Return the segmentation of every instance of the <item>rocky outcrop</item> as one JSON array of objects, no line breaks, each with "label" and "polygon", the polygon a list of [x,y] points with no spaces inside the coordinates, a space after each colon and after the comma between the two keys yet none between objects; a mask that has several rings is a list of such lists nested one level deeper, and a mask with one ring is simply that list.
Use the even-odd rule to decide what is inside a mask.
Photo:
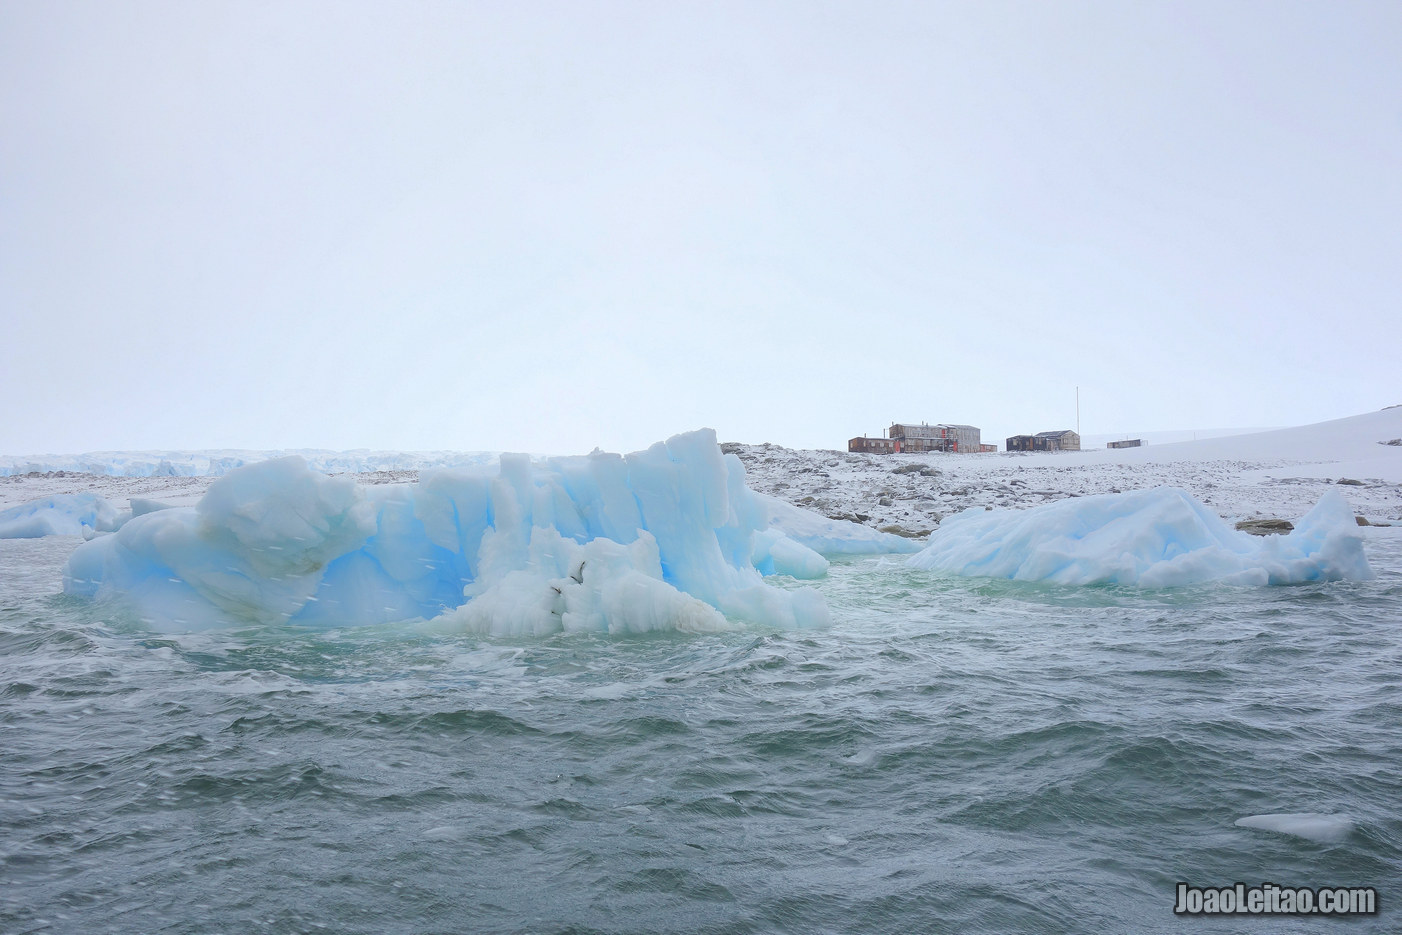
[{"label": "rocky outcrop", "polygon": [[1237,530],[1260,536],[1275,535],[1281,535],[1291,532],[1294,528],[1293,524],[1288,520],[1272,518],[1264,518],[1260,519],[1244,520],[1234,524]]}]

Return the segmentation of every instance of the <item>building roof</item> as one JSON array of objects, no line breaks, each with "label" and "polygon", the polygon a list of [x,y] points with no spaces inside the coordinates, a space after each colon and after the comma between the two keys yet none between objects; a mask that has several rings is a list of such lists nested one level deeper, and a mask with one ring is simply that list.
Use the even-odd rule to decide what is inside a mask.
[{"label": "building roof", "polygon": [[1036,433],[1036,437],[1058,437],[1067,434],[1077,434],[1072,430],[1066,429],[1064,430],[1053,430],[1040,432]]},{"label": "building roof", "polygon": [[937,423],[919,422],[893,422],[891,427],[915,427],[938,428],[955,428],[974,429],[978,427],[966,424]]}]

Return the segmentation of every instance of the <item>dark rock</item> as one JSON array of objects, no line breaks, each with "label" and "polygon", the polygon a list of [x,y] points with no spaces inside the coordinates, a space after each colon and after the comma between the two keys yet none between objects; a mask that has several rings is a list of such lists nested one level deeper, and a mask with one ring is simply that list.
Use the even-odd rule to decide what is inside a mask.
[{"label": "dark rock", "polygon": [[887,525],[879,528],[881,532],[897,535],[906,538],[924,538],[930,535],[931,530],[911,530],[898,525]]},{"label": "dark rock", "polygon": [[878,499],[878,504],[882,506],[892,506],[892,501],[890,497],[883,496]]},{"label": "dark rock", "polygon": [[1235,524],[1236,529],[1254,535],[1262,536],[1288,533],[1294,529],[1293,525],[1290,521],[1282,519],[1265,518],[1263,519],[1244,520]]},{"label": "dark rock", "polygon": [[1334,482],[1338,485],[1365,486],[1364,482],[1356,479],[1346,478],[1340,478]]}]

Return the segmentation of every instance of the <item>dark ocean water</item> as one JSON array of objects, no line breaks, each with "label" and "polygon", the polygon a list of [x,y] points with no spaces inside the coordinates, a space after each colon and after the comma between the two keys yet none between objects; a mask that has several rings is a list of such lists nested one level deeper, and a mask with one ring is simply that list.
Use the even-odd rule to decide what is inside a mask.
[{"label": "dark ocean water", "polygon": [[[403,628],[228,631],[176,637],[154,634],[110,611],[58,596],[60,567],[75,540],[0,541],[0,933],[498,932],[1398,932],[1402,914],[1402,539],[1368,542],[1379,581],[1254,589],[1064,588],[939,578],[879,558],[837,563],[823,588],[837,622],[819,633],[747,628],[724,634],[490,641]],[[1368,918],[1178,919],[1171,911],[1178,883],[1377,886],[1382,910]],[[1334,844],[1233,826],[1235,818],[1278,811],[1348,814],[1357,827]]]}]

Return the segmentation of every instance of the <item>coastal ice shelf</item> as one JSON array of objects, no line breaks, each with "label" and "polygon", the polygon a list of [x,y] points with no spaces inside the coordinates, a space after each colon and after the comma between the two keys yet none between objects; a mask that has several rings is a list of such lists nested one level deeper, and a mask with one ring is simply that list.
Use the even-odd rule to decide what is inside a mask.
[{"label": "coastal ice shelf", "polygon": [[96,537],[74,551],[65,570],[65,593],[93,598],[121,597],[154,626],[180,630],[253,622],[335,626],[433,618],[443,626],[496,635],[541,635],[564,631],[637,632],[660,629],[701,630],[722,628],[730,619],[800,627],[824,624],[829,617],[823,598],[811,588],[778,588],[762,580],[766,574],[811,579],[827,573],[827,554],[915,551],[917,544],[858,525],[809,516],[748,489],[740,459],[720,452],[713,431],[700,429],[626,456],[602,453],[534,462],[525,455],[503,455],[496,463],[466,470],[425,471],[418,483],[362,487],[349,478],[321,475],[296,456],[240,467],[217,480],[193,509],[146,503],[113,534]]},{"label": "coastal ice shelf", "polygon": [[1238,585],[1285,584],[1324,580],[1366,580],[1373,577],[1352,510],[1339,492],[1328,491],[1289,535],[1258,537],[1236,530],[1181,488],[1161,487],[1148,490],[1066,499],[1023,510],[968,510],[945,519],[922,551],[908,559],[911,566],[945,573],[1075,585],[1108,584],[1166,587],[1217,582]]}]

